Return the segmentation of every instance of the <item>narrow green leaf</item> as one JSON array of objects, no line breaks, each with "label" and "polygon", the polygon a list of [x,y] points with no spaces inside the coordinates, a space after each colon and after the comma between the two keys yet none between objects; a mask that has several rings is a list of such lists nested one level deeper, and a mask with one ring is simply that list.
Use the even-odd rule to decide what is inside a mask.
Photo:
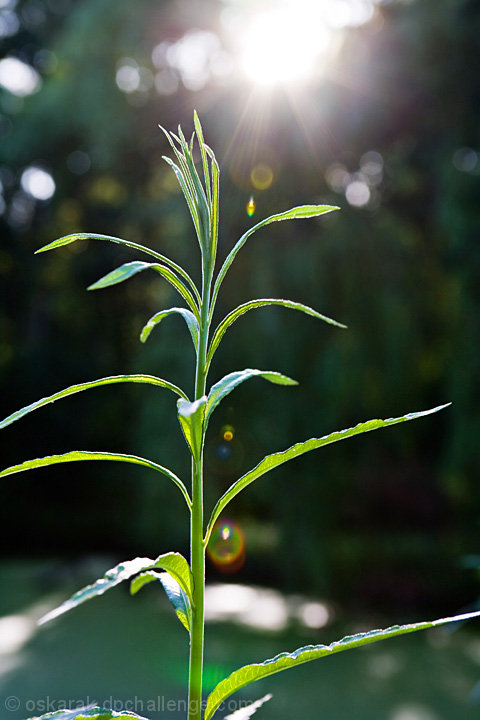
[{"label": "narrow green leaf", "polygon": [[249,301],[239,306],[229,313],[220,323],[215,330],[209,349],[207,357],[207,367],[208,367],[214,354],[220,343],[222,338],[226,331],[240,316],[253,309],[262,307],[275,305],[284,307],[289,309],[298,310],[306,314],[338,327],[346,329],[346,326],[326,316],[319,313],[308,306],[288,300],[282,299],[260,299]]},{"label": "narrow green leaf", "polygon": [[10,475],[28,470],[64,463],[80,461],[92,461],[92,460],[125,462],[144,466],[155,470],[163,474],[175,483],[182,493],[187,503],[187,505],[191,510],[191,501],[187,489],[181,480],[172,472],[166,468],[152,461],[139,457],[133,455],[103,452],[81,451],[73,451],[59,455],[53,455],[26,461],[22,463],[8,468],[0,472],[0,477],[4,477]]},{"label": "narrow green leaf", "polygon": [[[140,339],[142,343],[146,342],[154,327],[160,323],[163,319],[165,317],[172,314],[180,314],[185,321],[189,330],[196,350],[198,349],[199,331],[198,321],[191,311],[184,308],[176,307],[161,311],[152,316],[143,328],[140,335]],[[183,395],[184,399],[189,399],[184,396]]]},{"label": "narrow green leaf", "polygon": [[92,381],[71,386],[50,396],[43,398],[13,413],[0,422],[0,429],[4,428],[29,413],[33,411],[57,400],[77,393],[89,389],[111,384],[124,383],[131,383],[148,384],[169,389],[184,399],[188,400],[186,394],[177,386],[162,379],[152,376],[140,374],[132,374],[107,377]]},{"label": "narrow green leaf", "polygon": [[203,438],[203,427],[206,407],[207,397],[205,396],[193,402],[182,400],[177,401],[178,417],[185,438],[194,458],[198,458],[201,450]]},{"label": "narrow green leaf", "polygon": [[256,701],[255,701],[244,707],[241,707],[237,710],[230,714],[226,716],[224,720],[249,720],[262,705],[273,697],[272,694],[266,694],[265,696]]},{"label": "narrow green leaf", "polygon": [[160,573],[158,577],[164,589],[167,596],[173,607],[178,618],[184,627],[190,632],[191,624],[191,610],[188,597],[176,580],[167,573]]},{"label": "narrow green leaf", "polygon": [[199,320],[199,315],[198,308],[193,297],[189,291],[176,275],[165,266],[155,263],[146,263],[137,261],[126,263],[103,277],[88,287],[87,290],[94,290],[103,289],[122,282],[128,279],[134,275],[147,269],[152,269],[164,277],[179,293],[186,301],[196,318]]},{"label": "narrow green leaf", "polygon": [[216,257],[218,238],[219,210],[219,167],[215,156],[211,150],[206,145],[206,149],[211,158],[212,182],[212,207],[211,230],[211,248],[212,264],[211,269],[213,274],[214,265]]},{"label": "narrow green leaf", "polygon": [[[182,191],[191,215],[197,237],[199,240],[201,231],[200,226],[200,219],[197,207],[195,201],[195,192],[193,186],[190,188],[191,180],[187,181],[185,177],[188,177],[188,170],[183,171],[167,156],[162,156],[162,158],[173,170]],[[199,245],[201,250],[200,240]]]},{"label": "narrow green leaf", "polygon": [[224,700],[239,689],[268,676],[313,660],[394,637],[457,621],[478,617],[480,612],[469,613],[469,614],[412,624],[391,627],[386,629],[374,630],[345,637],[328,645],[309,645],[298,649],[291,653],[282,653],[261,663],[248,665],[234,672],[228,677],[220,682],[207,699],[204,720],[209,720]]},{"label": "narrow green leaf", "polygon": [[[166,137],[178,161],[179,165],[175,165],[171,159],[163,155],[163,159],[173,168],[179,182],[181,188],[190,207],[190,201],[196,214],[196,222],[194,221],[195,228],[199,227],[199,221],[198,212],[194,204],[195,190],[189,171],[185,156],[181,150],[182,144],[179,138],[173,133],[169,133],[166,129],[159,125]],[[176,148],[174,140],[175,140],[181,149]],[[192,137],[193,144],[193,136]]]},{"label": "narrow green leaf", "polygon": [[100,240],[107,241],[129,247],[146,254],[160,261],[168,266],[183,278],[188,283],[199,303],[202,302],[195,284],[186,271],[179,265],[165,256],[151,249],[137,243],[125,240],[115,237],[98,234],[84,233],[75,233],[56,240],[42,247],[34,253],[37,254],[59,248],[80,240]]},{"label": "narrow green leaf", "polygon": [[296,381],[275,371],[265,371],[247,368],[241,371],[236,371],[228,374],[211,387],[207,400],[205,416],[205,424],[207,424],[211,415],[223,398],[231,392],[236,387],[250,378],[259,377],[275,384],[286,385],[298,385]]},{"label": "narrow green leaf", "polygon": [[129,579],[146,568],[150,567],[154,564],[154,560],[144,557],[139,557],[132,560],[123,562],[108,570],[102,578],[78,591],[70,598],[64,602],[58,607],[48,613],[40,619],[39,624],[43,624],[54,619],[85,602],[103,594],[120,583]]},{"label": "narrow green leaf", "polygon": [[124,264],[109,273],[88,287],[88,290],[94,290],[103,289],[120,283],[128,279],[134,275],[146,269],[151,268],[152,264],[139,261],[132,261]]},{"label": "narrow green leaf", "polygon": [[258,465],[235,482],[219,500],[213,510],[208,526],[205,541],[207,543],[216,520],[228,503],[239,493],[255,480],[273,469],[287,462],[308,452],[332,443],[336,442],[367,432],[403,422],[420,418],[437,412],[447,407],[450,403],[426,411],[411,413],[400,417],[383,420],[372,420],[358,424],[354,427],[332,433],[320,438],[314,438],[296,444],[284,451],[266,456]]},{"label": "narrow green leaf", "polygon": [[[102,578],[78,591],[74,595],[59,606],[42,617],[39,623],[44,624],[85,602],[103,594],[123,581],[128,580],[142,571],[162,568],[172,575],[173,579],[184,587],[187,597],[192,591],[192,582],[190,570],[187,561],[178,553],[168,553],[160,556],[155,560],[143,557],[121,563],[106,572]],[[135,591],[139,589],[140,585]]]},{"label": "narrow green leaf", "polygon": [[[154,571],[160,569],[166,570],[177,582],[188,597],[192,602],[193,588],[193,580],[189,565],[185,558],[180,553],[171,552],[160,556],[155,561],[151,561],[148,571]],[[131,581],[131,593],[134,594],[145,584],[150,581],[143,577],[148,573],[144,573]],[[157,573],[152,579],[159,579]]]},{"label": "narrow green leaf", "polygon": [[208,203],[211,205],[211,199],[212,201],[211,193],[210,178],[208,164],[203,135],[203,131],[201,125],[197,112],[194,109],[194,124],[200,149],[201,153],[204,172],[205,184],[207,192]]},{"label": "narrow green leaf", "polygon": [[82,708],[68,709],[56,711],[32,718],[29,720],[120,720],[147,720],[147,719],[132,712],[128,711],[116,711],[109,708],[91,707],[84,707]]},{"label": "narrow green leaf", "polygon": [[206,195],[195,165],[191,151],[186,141],[180,126],[178,126],[178,131],[181,145],[188,169],[188,173],[195,189],[195,198],[200,220],[200,228],[199,241],[203,256],[206,257],[209,255],[209,248],[208,244],[210,232],[210,210]]},{"label": "narrow green leaf", "polygon": [[217,298],[220,287],[227,272],[239,251],[251,235],[259,229],[269,224],[286,220],[311,218],[340,209],[336,206],[320,205],[306,205],[293,208],[287,211],[273,215],[261,221],[245,232],[237,242],[225,260],[218,274],[213,291],[211,304],[212,312]]}]

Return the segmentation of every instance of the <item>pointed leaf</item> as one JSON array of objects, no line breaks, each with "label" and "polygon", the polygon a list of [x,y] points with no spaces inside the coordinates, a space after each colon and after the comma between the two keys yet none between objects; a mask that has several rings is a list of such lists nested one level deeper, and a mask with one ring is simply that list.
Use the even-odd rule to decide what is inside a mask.
[{"label": "pointed leaf", "polygon": [[[171,573],[176,583],[180,582],[185,588],[185,594],[189,595],[192,591],[192,582],[190,570],[187,561],[178,553],[171,552],[160,556],[155,560],[143,557],[121,563],[106,572],[102,578],[78,591],[69,599],[43,617],[39,622],[43,624],[55,618],[89,600],[103,594],[123,581],[128,580],[142,571],[162,568]],[[144,584],[140,583],[135,592]]]},{"label": "pointed leaf", "polygon": [[165,475],[177,485],[185,499],[190,510],[191,507],[191,501],[185,486],[181,480],[172,472],[166,468],[152,461],[133,455],[115,453],[84,451],[72,451],[67,453],[59,455],[53,455],[26,461],[22,463],[8,468],[0,472],[0,477],[2,477],[29,470],[64,463],[80,461],[91,461],[93,460],[125,462],[144,466],[155,470]]},{"label": "pointed leaf", "polygon": [[178,131],[184,156],[188,169],[188,173],[195,189],[195,202],[199,214],[201,231],[199,237],[200,244],[203,254],[208,254],[209,247],[208,247],[210,231],[210,209],[206,194],[195,165],[192,152],[184,137],[181,127],[179,125]]},{"label": "pointed leaf", "polygon": [[43,624],[59,616],[85,602],[93,598],[101,595],[125,580],[129,580],[132,576],[153,565],[154,560],[144,557],[139,557],[132,560],[123,562],[106,572],[104,576],[96,582],[81,589],[58,607],[48,613],[40,619],[39,624]]},{"label": "pointed leaf", "polygon": [[[190,212],[197,237],[198,239],[200,236],[200,220],[198,210],[195,204],[193,187],[191,188],[189,183],[186,179],[186,175],[168,156],[162,156],[162,158],[173,170],[176,176],[181,189]],[[200,240],[199,245],[201,250]]]},{"label": "pointed leaf", "polygon": [[176,614],[183,626],[190,632],[191,624],[191,612],[190,603],[188,597],[179,584],[172,576],[167,573],[161,573],[158,577],[162,585],[169,600],[174,608]]},{"label": "pointed leaf", "polygon": [[282,653],[261,663],[244,666],[219,683],[207,699],[204,720],[209,720],[223,701],[239,689],[268,676],[289,668],[295,667],[304,663],[347,650],[378,642],[386,639],[434,627],[464,619],[480,616],[480,611],[464,615],[436,620],[392,627],[348,636],[329,645],[311,645],[300,648],[291,653]]},{"label": "pointed leaf", "polygon": [[[189,565],[185,558],[179,553],[172,552],[160,556],[149,566],[148,570],[153,571],[159,569],[166,570],[177,582],[188,597],[192,602],[193,588],[193,580]],[[145,578],[146,572],[132,580],[130,590],[133,595],[145,584],[152,580]],[[158,573],[152,573],[153,577],[150,579],[158,579]]]},{"label": "pointed leaf", "polygon": [[218,238],[219,210],[219,167],[215,156],[208,146],[204,146],[211,158],[212,186],[212,198],[211,237],[211,272],[213,273],[216,257]]},{"label": "pointed leaf", "polygon": [[275,371],[264,371],[248,368],[241,371],[236,371],[228,374],[211,387],[207,401],[205,417],[206,425],[211,415],[221,400],[240,384],[249,379],[255,377],[260,377],[274,384],[287,385],[298,385],[296,381]]},{"label": "pointed leaf", "polygon": [[153,264],[139,261],[132,261],[124,264],[109,273],[88,287],[88,290],[94,290],[106,288],[122,282],[136,274],[146,269],[150,268]]},{"label": "pointed leaf", "polygon": [[193,402],[182,400],[177,401],[178,417],[185,438],[194,458],[198,458],[201,450],[203,438],[203,426],[204,422],[207,397],[205,396]]},{"label": "pointed leaf", "polygon": [[[162,321],[164,317],[176,313],[181,315],[185,321],[189,330],[196,350],[198,349],[199,327],[196,317],[188,309],[175,307],[157,313],[151,317],[141,331],[140,340],[144,343],[148,338],[154,327]],[[184,399],[189,399],[184,396],[183,395]]]},{"label": "pointed leaf", "polygon": [[[203,135],[203,131],[201,125],[197,112],[194,109],[194,123],[198,141],[201,153],[204,172],[205,184],[207,192],[207,196],[209,204],[211,205],[211,189],[209,171],[208,164]],[[192,149],[189,150],[192,152]]]},{"label": "pointed leaf", "polygon": [[147,263],[136,261],[124,264],[100,279],[86,289],[93,290],[103,289],[122,282],[128,279],[134,275],[147,269],[154,270],[164,277],[179,293],[186,301],[197,319],[199,318],[198,311],[195,301],[190,292],[174,273],[165,266],[155,263]]},{"label": "pointed leaf", "polygon": [[137,374],[106,377],[92,381],[71,386],[50,396],[41,399],[13,413],[0,422],[0,429],[5,427],[33,411],[57,400],[77,393],[86,390],[107,385],[127,382],[136,383],[143,383],[166,388],[171,390],[182,398],[189,400],[184,392],[175,385],[164,380],[153,376]]},{"label": "pointed leaf", "polygon": [[346,328],[346,326],[326,316],[319,313],[308,306],[295,302],[283,299],[257,299],[245,303],[239,306],[229,313],[220,323],[216,329],[211,342],[207,357],[207,368],[210,363],[213,356],[222,338],[226,331],[240,316],[253,309],[271,305],[277,305],[291,309],[298,310],[323,321],[341,328]]},{"label": "pointed leaf", "polygon": [[230,714],[226,716],[224,720],[249,720],[262,705],[273,697],[272,694],[266,694],[265,696],[254,702],[245,707],[241,707],[237,710]]},{"label": "pointed leaf", "polygon": [[212,311],[215,304],[221,284],[228,270],[235,258],[237,254],[251,235],[259,229],[269,224],[286,220],[310,218],[340,209],[336,206],[320,205],[307,205],[293,208],[287,211],[273,215],[261,221],[245,232],[237,242],[225,260],[218,274],[215,284],[212,296]]},{"label": "pointed leaf", "polygon": [[200,304],[200,297],[195,284],[186,271],[176,263],[165,256],[151,249],[137,243],[125,240],[115,237],[98,234],[84,233],[75,233],[56,240],[42,247],[34,253],[37,254],[59,248],[80,240],[103,240],[129,247],[146,254],[160,261],[171,268],[185,280],[189,285]]},{"label": "pointed leaf", "polygon": [[320,438],[313,438],[301,443],[296,444],[284,451],[267,456],[253,469],[236,481],[218,501],[213,511],[207,528],[206,541],[208,542],[214,524],[220,514],[229,502],[239,493],[255,480],[275,468],[310,451],[360,434],[406,421],[417,419],[437,412],[447,407],[450,403],[425,411],[408,414],[404,416],[382,420],[372,420],[358,424],[354,427],[332,433]]},{"label": "pointed leaf", "polygon": [[132,712],[128,711],[116,711],[109,708],[92,707],[87,707],[61,710],[52,712],[29,719],[32,720],[120,720],[147,720],[147,719]]}]

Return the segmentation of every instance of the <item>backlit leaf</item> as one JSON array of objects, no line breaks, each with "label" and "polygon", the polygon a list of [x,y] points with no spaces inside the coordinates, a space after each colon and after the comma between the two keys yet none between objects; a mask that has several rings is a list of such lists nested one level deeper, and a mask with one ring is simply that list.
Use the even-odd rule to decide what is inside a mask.
[{"label": "backlit leaf", "polygon": [[108,708],[92,707],[84,707],[82,708],[68,709],[50,712],[41,716],[37,716],[28,720],[118,720],[147,720],[147,719],[132,712],[126,711],[116,711]]},{"label": "backlit leaf", "polygon": [[221,284],[228,270],[236,256],[247,240],[252,234],[261,228],[269,224],[286,220],[311,218],[340,209],[336,206],[320,205],[306,205],[293,208],[287,211],[273,215],[261,221],[245,232],[237,242],[225,260],[218,274],[215,284],[212,296],[212,313]]},{"label": "backlit leaf", "polygon": [[137,261],[126,263],[112,271],[88,287],[88,290],[98,290],[118,284],[128,279],[134,275],[147,269],[152,269],[164,277],[179,293],[186,301],[196,318],[199,319],[198,309],[194,299],[190,292],[179,278],[168,268],[162,265],[155,263],[146,263]]},{"label": "backlit leaf", "polygon": [[250,378],[259,377],[275,384],[286,385],[297,385],[298,383],[294,380],[277,372],[271,371],[264,371],[248,368],[241,371],[236,371],[228,374],[211,387],[207,400],[205,419],[206,424],[217,406],[225,396],[229,394],[234,388]]},{"label": "backlit leaf", "polygon": [[13,413],[0,422],[0,429],[5,427],[33,411],[55,401],[82,391],[106,385],[121,383],[133,383],[148,384],[169,389],[181,397],[188,400],[184,392],[175,385],[164,380],[153,376],[138,374],[133,375],[126,375],[112,376],[71,386],[50,396],[41,399]]},{"label": "backlit leaf", "polygon": [[199,146],[201,151],[202,161],[204,171],[205,187],[206,187],[208,203],[211,205],[211,188],[209,170],[206,151],[204,143],[203,132],[199,118],[195,109],[194,112],[194,123]]},{"label": "backlit leaf", "polygon": [[106,572],[102,578],[78,591],[74,595],[59,606],[42,617],[38,624],[43,624],[52,620],[83,603],[89,600],[104,594],[107,591],[124,581],[129,579],[154,563],[152,559],[144,557],[139,557],[132,560],[123,562]]},{"label": "backlit leaf", "polygon": [[320,438],[314,438],[296,444],[284,451],[266,456],[255,468],[248,472],[235,482],[219,500],[214,508],[208,525],[206,537],[208,542],[214,524],[220,514],[229,502],[239,493],[255,480],[275,468],[287,462],[308,452],[332,443],[336,442],[367,432],[403,422],[420,418],[437,412],[447,407],[450,403],[444,405],[422,412],[411,413],[400,417],[383,420],[372,420],[358,424],[354,427],[332,433]]},{"label": "backlit leaf", "polygon": [[178,418],[185,438],[194,458],[198,458],[200,454],[203,438],[203,427],[206,407],[207,397],[205,396],[193,402],[186,401],[182,399],[177,402]]},{"label": "backlit leaf", "polygon": [[[188,562],[181,554],[172,552],[160,556],[149,566],[148,570],[153,571],[161,569],[166,570],[179,584],[190,600],[192,599],[193,591],[193,580]],[[130,590],[133,595],[144,585],[151,581],[144,577],[147,573],[143,573],[132,580]],[[151,579],[158,579],[158,574],[155,574],[155,578]]]},{"label": "backlit leaf", "polygon": [[74,233],[56,240],[37,250],[35,254],[37,254],[65,246],[80,240],[100,240],[107,241],[129,247],[146,254],[160,261],[172,269],[186,281],[192,290],[200,304],[200,297],[195,284],[186,271],[179,265],[165,256],[151,249],[137,243],[121,239],[116,237],[89,233]]},{"label": "backlit leaf", "polygon": [[276,673],[302,664],[307,662],[348,650],[381,641],[390,638],[461,620],[468,619],[479,616],[480,612],[476,612],[455,617],[451,617],[438,620],[391,627],[386,629],[374,630],[345,637],[328,645],[309,645],[298,649],[291,653],[282,653],[261,663],[244,666],[219,683],[207,699],[204,720],[209,720],[221,704],[232,694],[238,690],[256,681]]},{"label": "backlit leaf", "polygon": [[173,472],[162,466],[154,462],[134,455],[104,452],[84,451],[72,451],[67,453],[59,455],[53,455],[26,461],[17,465],[9,467],[0,472],[0,477],[4,477],[10,475],[28,470],[64,463],[80,461],[91,461],[95,460],[106,461],[114,461],[130,463],[144,466],[155,470],[165,475],[177,485],[185,499],[189,508],[191,508],[191,501],[184,484]]},{"label": "backlit leaf", "polygon": [[189,599],[188,597],[179,584],[172,576],[167,573],[160,573],[158,577],[162,585],[169,600],[173,607],[178,618],[184,627],[190,632],[191,624],[191,611]]},{"label": "backlit leaf", "polygon": [[178,553],[168,553],[160,556],[155,560],[143,557],[121,563],[106,572],[104,576],[92,584],[85,587],[77,592],[58,607],[48,613],[40,620],[40,624],[46,623],[85,602],[103,594],[123,581],[128,580],[142,571],[158,568],[165,569],[181,582],[185,587],[187,593],[191,591],[192,584],[190,572],[187,561]]},{"label": "backlit leaf", "polygon": [[253,309],[272,305],[284,307],[290,309],[297,310],[318,319],[341,328],[346,328],[346,326],[326,316],[319,313],[308,306],[288,300],[282,299],[258,299],[247,302],[239,306],[229,313],[220,323],[217,327],[214,334],[208,351],[207,360],[207,368],[210,363],[212,358],[226,331],[240,316]]},{"label": "backlit leaf", "polygon": [[[159,312],[152,316],[143,328],[140,335],[141,342],[146,342],[154,327],[162,321],[164,317],[173,314],[178,314],[182,316],[186,323],[189,330],[196,350],[198,349],[199,329],[197,320],[193,313],[187,309],[174,307]],[[189,399],[184,396],[183,395],[184,399]]]},{"label": "backlit leaf", "polygon": [[200,220],[198,210],[195,204],[194,195],[194,189],[187,180],[188,176],[188,170],[182,171],[168,156],[161,156],[173,170],[176,176],[182,191],[191,215],[197,237],[198,239],[200,236]]}]

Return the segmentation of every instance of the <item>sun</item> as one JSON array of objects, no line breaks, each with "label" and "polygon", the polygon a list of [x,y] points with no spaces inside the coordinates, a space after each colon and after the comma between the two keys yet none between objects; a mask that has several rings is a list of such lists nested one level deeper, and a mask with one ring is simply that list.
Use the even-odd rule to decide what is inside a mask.
[{"label": "sun", "polygon": [[327,26],[323,24],[319,10],[310,4],[310,12],[304,12],[303,2],[296,5],[289,5],[265,11],[253,17],[249,27],[245,32],[243,44],[243,68],[248,77],[257,84],[268,86],[291,83],[307,79],[313,72],[320,57],[328,48],[330,36]]},{"label": "sun", "polygon": [[253,14],[242,30],[242,65],[245,73],[251,81],[260,86],[273,86],[283,84],[304,83],[321,73],[332,59],[332,52],[340,33],[346,28],[362,25],[372,18],[377,0],[275,0],[274,4]]}]

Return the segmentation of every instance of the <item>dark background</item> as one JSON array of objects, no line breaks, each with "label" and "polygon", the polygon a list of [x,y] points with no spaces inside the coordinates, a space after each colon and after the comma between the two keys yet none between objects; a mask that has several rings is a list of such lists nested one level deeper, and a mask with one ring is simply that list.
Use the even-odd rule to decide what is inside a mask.
[{"label": "dark background", "polygon": [[[207,505],[266,454],[373,417],[390,417],[452,401],[452,407],[438,415],[323,449],[273,472],[236,499],[227,512],[246,532],[246,562],[234,579],[325,596],[355,610],[453,612],[476,600],[479,585],[465,558],[478,552],[479,483],[480,183],[480,5],[474,0],[423,0],[376,3],[368,21],[335,32],[335,53],[305,83],[268,88],[255,86],[240,70],[235,22],[249,18],[262,3],[99,0],[8,0],[0,5],[1,53],[30,65],[38,74],[36,91],[21,97],[0,85],[0,208],[0,378],[1,416],[73,383],[126,372],[154,373],[193,391],[193,351],[183,322],[168,318],[143,347],[137,340],[141,327],[156,310],[178,303],[165,282],[147,274],[100,293],[85,293],[86,286],[123,262],[141,258],[110,243],[80,243],[37,257],[35,249],[73,231],[104,233],[147,244],[179,261],[198,279],[199,251],[172,172],[160,158],[169,150],[157,123],[173,130],[180,121],[189,136],[195,107],[221,166],[220,260],[251,222],[244,207],[254,193],[257,220],[298,204],[321,202],[341,205],[341,212],[319,219],[271,226],[252,237],[229,273],[217,308],[217,322],[238,303],[257,297],[284,297],[305,303],[350,326],[346,332],[281,309],[262,309],[243,318],[230,330],[211,368],[210,383],[232,370],[248,367],[277,370],[300,380],[299,388],[279,388],[255,380],[239,388],[218,409],[209,428],[206,455]],[[188,553],[187,516],[178,490],[145,471],[120,464],[80,463],[8,477],[0,483],[0,543],[3,557],[52,556],[68,559],[107,552],[122,559],[174,549]],[[152,458],[186,478],[189,468],[172,396],[167,391],[123,385],[87,392],[43,409],[1,432],[2,468],[29,458],[76,449],[128,452]],[[47,170],[57,186],[50,200],[34,199],[21,184],[22,173],[31,166]],[[264,192],[252,187],[251,170],[261,162],[273,170],[273,183]],[[196,39],[198,55],[183,61],[177,47],[184,37]],[[221,427],[234,427],[234,437],[226,449]],[[371,198],[359,207],[354,188]],[[123,78],[131,81],[130,92],[119,89]],[[211,565],[209,580],[219,575]]]}]

